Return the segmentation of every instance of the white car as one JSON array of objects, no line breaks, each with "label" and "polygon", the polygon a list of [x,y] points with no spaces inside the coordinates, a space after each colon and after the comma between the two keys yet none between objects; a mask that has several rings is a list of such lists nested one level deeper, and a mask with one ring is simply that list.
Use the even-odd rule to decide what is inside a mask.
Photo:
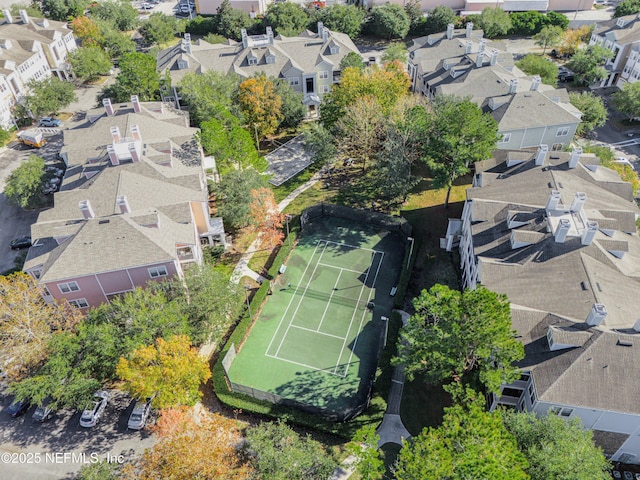
[{"label": "white car", "polygon": [[131,414],[128,421],[128,428],[134,430],[138,430],[142,429],[145,425],[149,416],[151,408],[152,397],[150,397],[145,400],[139,400],[137,401]]},{"label": "white car", "polygon": [[99,391],[94,394],[93,399],[84,410],[80,419],[80,426],[87,428],[93,427],[97,424],[105,409],[108,402],[109,396],[108,392],[104,391]]},{"label": "white car", "polygon": [[635,169],[632,163],[625,157],[617,157],[614,159],[615,163],[619,163],[628,165],[632,170],[636,170]]}]

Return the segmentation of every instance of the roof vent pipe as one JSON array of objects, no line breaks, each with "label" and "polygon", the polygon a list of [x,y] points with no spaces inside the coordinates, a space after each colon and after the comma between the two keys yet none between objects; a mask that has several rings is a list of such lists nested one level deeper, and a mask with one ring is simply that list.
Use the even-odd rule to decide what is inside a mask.
[{"label": "roof vent pipe", "polygon": [[107,116],[113,116],[114,114],[113,105],[112,107],[111,101],[109,98],[105,98],[102,102],[106,112]]},{"label": "roof vent pipe", "polygon": [[466,38],[470,38],[472,34],[473,29],[473,25],[474,26],[472,22],[468,22],[466,25],[466,30],[465,34]]},{"label": "roof vent pipe", "polygon": [[509,85],[509,94],[515,94],[517,90],[518,84],[518,80],[514,78],[515,79],[511,79]]},{"label": "roof vent pipe", "polygon": [[446,38],[448,39],[452,39],[453,38],[454,28],[454,24],[450,23],[447,26],[446,34]]},{"label": "roof vent pipe", "polygon": [[499,56],[499,52],[497,49],[493,49],[491,52],[490,59],[490,64],[491,66],[496,65]]},{"label": "roof vent pipe", "polygon": [[473,43],[471,40],[467,40],[465,44],[465,54],[468,54],[472,52],[472,49]]}]

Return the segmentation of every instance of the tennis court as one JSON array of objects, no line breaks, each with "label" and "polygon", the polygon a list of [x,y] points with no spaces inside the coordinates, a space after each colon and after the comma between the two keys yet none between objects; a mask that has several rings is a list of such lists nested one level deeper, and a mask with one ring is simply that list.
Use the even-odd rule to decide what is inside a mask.
[{"label": "tennis court", "polygon": [[304,232],[279,276],[272,281],[272,291],[243,345],[229,369],[228,376],[236,391],[243,391],[259,398],[306,407],[312,410],[335,413],[339,417],[366,401],[376,368],[380,348],[384,338],[386,317],[390,315],[393,302],[391,291],[397,281],[404,256],[404,245],[400,234],[377,230],[367,225],[332,218],[315,219]]}]

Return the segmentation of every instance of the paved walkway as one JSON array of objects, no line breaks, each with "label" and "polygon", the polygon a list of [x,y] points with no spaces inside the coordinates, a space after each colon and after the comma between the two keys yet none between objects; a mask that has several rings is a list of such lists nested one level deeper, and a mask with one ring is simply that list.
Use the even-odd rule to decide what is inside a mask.
[{"label": "paved walkway", "polygon": [[[405,368],[402,364],[395,367],[392,377],[392,383],[387,404],[387,409],[382,422],[376,432],[380,438],[378,445],[380,447],[387,443],[395,443],[401,445],[403,439],[407,440],[412,436],[403,424],[400,415],[400,407],[404,382],[404,372]],[[400,310],[394,310],[401,315],[403,326],[407,323],[410,316],[407,312]]]}]

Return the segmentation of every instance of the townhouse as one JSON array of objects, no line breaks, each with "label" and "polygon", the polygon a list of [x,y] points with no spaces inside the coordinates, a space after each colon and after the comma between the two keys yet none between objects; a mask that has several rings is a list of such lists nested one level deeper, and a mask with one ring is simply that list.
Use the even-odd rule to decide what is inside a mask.
[{"label": "townhouse", "polygon": [[589,45],[599,45],[612,51],[612,57],[606,62],[605,67],[608,73],[607,77],[598,84],[592,86],[592,88],[616,86],[620,88],[626,83],[634,83],[640,79],[640,15],[636,14],[617,18],[597,24],[590,38]]}]

